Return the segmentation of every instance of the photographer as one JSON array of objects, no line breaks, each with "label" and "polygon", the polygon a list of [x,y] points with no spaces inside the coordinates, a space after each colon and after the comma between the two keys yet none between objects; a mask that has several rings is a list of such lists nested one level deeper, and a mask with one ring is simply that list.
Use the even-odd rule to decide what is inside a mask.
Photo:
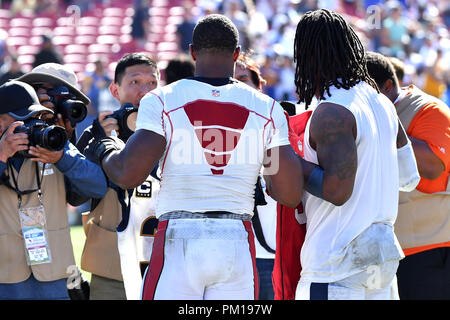
[{"label": "photographer", "polygon": [[[142,185],[134,189],[124,190],[110,182],[106,196],[101,201],[93,200],[90,214],[82,220],[87,237],[81,261],[82,269],[92,273],[91,284],[91,299],[125,299],[132,300],[139,299],[140,295],[143,271],[149,262],[153,243],[153,234],[158,222],[154,215],[155,198],[159,190],[159,181],[153,171],[154,178],[150,175]],[[118,61],[115,71],[114,81],[110,86],[111,95],[119,101],[122,107],[114,112],[100,112],[98,119],[94,120],[93,125],[84,131],[77,144],[78,150],[85,150],[85,154],[89,158],[89,151],[89,146],[104,137],[112,135],[113,130],[118,134],[118,138],[125,143],[134,130],[137,109],[143,96],[158,86],[160,79],[160,73],[155,61],[141,53],[132,53],[124,56]]]},{"label": "photographer", "polygon": [[69,299],[67,284],[70,267],[75,265],[67,214],[67,202],[76,206],[78,201],[91,197],[102,197],[106,191],[106,182],[101,168],[89,161],[71,144],[67,140],[67,136],[60,126],[49,126],[42,120],[54,112],[40,104],[36,93],[30,85],[19,81],[10,81],[0,87],[0,211],[0,257],[0,299]]},{"label": "photographer", "polygon": [[74,144],[76,143],[75,128],[76,124],[80,122],[86,117],[87,111],[87,106],[91,101],[78,87],[78,81],[74,72],[67,67],[63,65],[55,63],[46,63],[36,67],[18,79],[17,80],[30,84],[35,90],[38,96],[40,103],[46,107],[54,111],[54,116],[50,121],[65,128],[70,141]]}]

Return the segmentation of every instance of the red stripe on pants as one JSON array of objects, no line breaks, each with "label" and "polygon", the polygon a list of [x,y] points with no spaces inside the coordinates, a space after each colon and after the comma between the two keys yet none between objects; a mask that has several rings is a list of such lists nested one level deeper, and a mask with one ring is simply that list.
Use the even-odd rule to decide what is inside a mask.
[{"label": "red stripe on pants", "polygon": [[252,258],[254,281],[254,300],[258,300],[259,294],[259,281],[256,264],[256,258],[255,243],[253,231],[251,221],[243,221],[244,226],[246,230],[248,233],[248,239],[251,257]]},{"label": "red stripe on pants", "polygon": [[164,263],[164,255],[165,235],[169,219],[158,223],[158,229],[154,240],[151,258],[149,268],[146,274],[144,281],[143,289],[142,294],[142,300],[153,300],[156,289],[157,284],[159,280],[163,267]]}]

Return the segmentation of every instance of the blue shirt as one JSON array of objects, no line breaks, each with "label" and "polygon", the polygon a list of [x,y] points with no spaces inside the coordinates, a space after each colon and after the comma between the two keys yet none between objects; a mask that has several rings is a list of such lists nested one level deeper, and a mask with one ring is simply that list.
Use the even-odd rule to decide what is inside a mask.
[{"label": "blue shirt", "polygon": [[[67,191],[67,198],[69,203],[73,205],[78,205],[92,198],[101,198],[107,193],[107,180],[100,166],[90,161],[83,155],[79,151],[72,143],[67,142],[64,149],[63,155],[59,161],[54,164],[57,169],[64,175],[64,179]],[[14,166],[18,172],[24,160],[23,158],[11,158],[13,167]],[[8,165],[0,160],[0,175],[4,176],[7,166]]]}]

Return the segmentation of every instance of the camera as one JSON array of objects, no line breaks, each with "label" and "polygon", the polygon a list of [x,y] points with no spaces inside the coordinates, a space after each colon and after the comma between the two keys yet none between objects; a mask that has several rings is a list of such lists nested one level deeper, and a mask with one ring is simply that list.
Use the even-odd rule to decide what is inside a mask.
[{"label": "camera", "polygon": [[133,105],[134,104],[128,103],[124,103],[120,109],[116,110],[113,114],[106,116],[106,118],[113,118],[117,120],[119,128],[118,133],[119,133],[119,137],[122,141],[126,141],[135,131],[136,121],[138,108]]},{"label": "camera", "polygon": [[72,94],[70,92],[68,88],[64,86],[58,86],[53,89],[48,91],[47,93],[50,97],[50,101],[54,104],[56,108],[55,113],[60,113],[64,119],[68,119],[70,122],[73,128],[77,122],[78,123],[84,120],[87,114],[87,107],[83,102],[78,100],[73,100],[77,98]]},{"label": "camera", "polygon": [[[63,149],[68,139],[65,129],[63,127],[54,125],[48,125],[45,121],[38,119],[29,119],[24,122],[24,125],[19,126],[15,128],[14,133],[27,133],[30,146],[40,146],[49,150],[54,151],[59,151]],[[17,152],[13,157],[20,157],[29,158],[33,157],[26,150],[22,150]]]}]

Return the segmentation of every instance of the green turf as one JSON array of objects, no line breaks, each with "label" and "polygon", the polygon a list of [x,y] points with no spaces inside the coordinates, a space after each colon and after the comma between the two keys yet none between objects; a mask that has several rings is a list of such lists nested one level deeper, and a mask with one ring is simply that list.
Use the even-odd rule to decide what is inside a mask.
[{"label": "green turf", "polygon": [[74,253],[75,259],[77,265],[81,271],[84,279],[90,281],[91,277],[91,273],[85,271],[81,269],[81,257],[86,237],[85,236],[84,231],[82,226],[78,226],[71,226],[71,236]]}]

